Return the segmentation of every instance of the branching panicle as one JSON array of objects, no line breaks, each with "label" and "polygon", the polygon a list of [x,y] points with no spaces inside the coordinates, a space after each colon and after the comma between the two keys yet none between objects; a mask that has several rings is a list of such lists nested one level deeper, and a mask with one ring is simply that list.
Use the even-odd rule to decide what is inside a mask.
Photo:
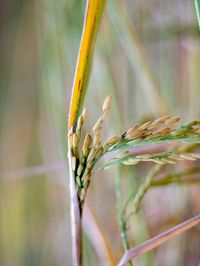
[{"label": "branching panicle", "polygon": [[[72,157],[72,167],[74,174],[77,190],[79,200],[82,206],[85,199],[86,193],[89,186],[92,169],[99,158],[106,153],[127,148],[149,144],[180,142],[190,142],[195,143],[200,142],[200,121],[198,120],[186,123],[176,129],[176,125],[180,120],[180,118],[176,116],[171,116],[167,115],[152,121],[148,121],[142,124],[135,124],[131,126],[125,131],[119,135],[111,137],[102,145],[101,135],[104,121],[109,112],[111,101],[111,96],[107,96],[103,104],[102,114],[93,127],[92,134],[87,133],[84,138],[83,147],[79,148],[82,130],[86,117],[86,109],[83,110],[77,121],[77,125],[74,132],[70,131],[69,135]],[[130,151],[125,151],[108,161],[101,169],[107,169],[116,163],[122,163],[126,165],[133,165],[138,163],[151,161],[161,165],[168,164],[173,164],[177,161],[184,160],[188,160],[192,161],[200,158],[200,154],[180,151],[168,151],[160,153],[133,155]]]}]

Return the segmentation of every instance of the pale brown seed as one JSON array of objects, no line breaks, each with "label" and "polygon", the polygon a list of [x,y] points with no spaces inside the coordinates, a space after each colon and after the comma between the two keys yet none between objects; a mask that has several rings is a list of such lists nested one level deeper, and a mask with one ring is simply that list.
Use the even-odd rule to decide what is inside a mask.
[{"label": "pale brown seed", "polygon": [[69,135],[69,143],[71,149],[73,146],[73,135]]},{"label": "pale brown seed", "polygon": [[180,117],[176,116],[174,117],[170,117],[169,119],[165,120],[164,124],[168,126],[170,126],[180,121]]},{"label": "pale brown seed", "polygon": [[135,132],[138,128],[138,124],[135,124],[133,125],[127,130],[126,135],[132,134],[132,132]]},{"label": "pale brown seed", "polygon": [[101,144],[101,142],[100,133],[96,134],[95,133],[94,138],[93,145],[96,150]]},{"label": "pale brown seed", "polygon": [[144,136],[144,132],[138,131],[140,130],[136,130],[131,132],[130,130],[129,134],[126,134],[126,138],[129,140],[135,139],[139,139],[143,137]]},{"label": "pale brown seed", "polygon": [[78,142],[78,136],[76,132],[73,134],[73,141],[72,139],[73,145],[72,143],[73,147],[73,148],[77,148]]},{"label": "pale brown seed", "polygon": [[94,158],[96,150],[93,148],[92,148],[88,156],[87,162],[94,160]]},{"label": "pale brown seed", "polygon": [[87,162],[87,168],[90,170],[93,168],[94,164],[94,159]]},{"label": "pale brown seed", "polygon": [[92,140],[91,135],[90,134],[86,134],[83,145],[82,152],[84,157],[87,157],[88,153],[89,153]]},{"label": "pale brown seed", "polygon": [[93,128],[93,132],[97,131],[99,128],[102,128],[103,120],[103,119],[104,118],[100,117],[95,124]]},{"label": "pale brown seed", "polygon": [[159,118],[154,121],[154,123],[163,123],[168,119],[171,117],[169,115],[165,115],[165,116]]},{"label": "pale brown seed", "polygon": [[90,169],[86,168],[83,174],[82,179],[83,180],[85,180],[89,174],[89,170]]},{"label": "pale brown seed", "polygon": [[138,127],[138,130],[142,131],[148,129],[148,128],[152,123],[152,121],[149,121],[147,122],[142,125]]},{"label": "pale brown seed", "polygon": [[152,132],[153,137],[154,136],[160,136],[165,135],[169,133],[170,133],[171,129],[169,128],[163,128],[158,130],[154,132]]},{"label": "pale brown seed", "polygon": [[99,155],[100,157],[103,151],[103,147],[101,145],[97,150],[95,154],[95,159],[99,158]]},{"label": "pale brown seed", "polygon": [[110,146],[118,142],[119,141],[119,137],[118,136],[114,136],[112,137],[105,142],[105,146]]},{"label": "pale brown seed", "polygon": [[111,103],[112,97],[113,96],[107,96],[105,99],[104,103],[103,104],[103,109],[102,107],[103,112],[107,114],[109,111]]},{"label": "pale brown seed", "polygon": [[160,118],[159,118],[152,122],[150,126],[149,125],[148,130],[156,129],[159,125],[163,123],[168,119],[171,117],[167,115],[168,116],[164,116]]}]

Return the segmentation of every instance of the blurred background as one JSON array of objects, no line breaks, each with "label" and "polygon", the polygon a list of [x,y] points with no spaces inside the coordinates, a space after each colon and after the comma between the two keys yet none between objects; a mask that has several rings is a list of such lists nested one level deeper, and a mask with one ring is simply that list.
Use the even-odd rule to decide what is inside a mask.
[{"label": "blurred background", "polygon": [[[71,256],[68,177],[66,157],[67,153],[67,119],[70,96],[82,28],[86,1],[74,0],[0,0],[0,7],[0,151],[0,266],[55,266],[72,265]],[[108,95],[113,95],[111,111],[104,129],[104,139],[117,133],[126,128],[133,122],[158,117],[163,114],[181,115],[182,121],[199,118],[200,112],[199,104],[200,94],[200,35],[193,1],[123,0],[109,0],[98,35],[91,80],[85,104],[88,110],[88,115],[85,131],[89,131],[99,116],[104,98]],[[115,177],[118,170],[114,166],[111,170],[95,174],[88,194],[84,220],[84,265],[110,265],[104,253],[105,243],[109,248],[113,261],[117,262],[124,253],[117,221],[115,191]],[[128,232],[131,246],[142,242],[200,212],[199,184],[187,187],[173,185],[168,187],[152,189],[146,195],[140,213],[131,217]],[[154,251],[138,259],[136,265],[148,266],[155,265],[163,266],[176,265],[198,266],[200,262],[200,228],[195,228],[163,245]],[[120,170],[123,201],[133,189],[137,188],[152,166],[142,164],[136,167],[124,167]],[[188,167],[189,162],[171,167],[170,172]]]}]

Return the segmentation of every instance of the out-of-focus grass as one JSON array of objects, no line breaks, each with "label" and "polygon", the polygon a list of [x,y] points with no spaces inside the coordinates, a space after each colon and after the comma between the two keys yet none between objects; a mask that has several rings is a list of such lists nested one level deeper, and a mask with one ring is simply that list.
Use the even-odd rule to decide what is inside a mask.
[{"label": "out-of-focus grass", "polygon": [[[55,1],[51,0],[19,1],[5,0],[0,3],[1,60],[0,65],[0,111],[0,162],[1,168],[0,191],[0,265],[8,266],[47,265],[71,265],[71,257],[69,211],[69,197],[67,172],[64,166],[55,171],[42,174],[12,177],[10,172],[36,165],[45,165],[66,160],[66,135],[68,106],[83,20],[85,1]],[[158,84],[156,92],[167,105],[171,114],[178,114],[185,120],[199,118],[200,77],[199,73],[200,63],[200,54],[198,30],[193,2],[182,1],[124,1],[121,4],[130,23],[128,29],[123,25],[123,35],[131,34],[131,28],[135,31],[139,40],[139,50],[143,51],[143,55],[153,76]],[[128,46],[132,51],[126,52],[111,22],[110,11],[105,14],[98,38],[90,86],[86,103],[88,107],[88,128],[100,114],[101,104],[106,95],[113,95],[113,103],[104,134],[105,138],[122,129],[134,121],[144,119],[152,114],[152,105],[157,111],[160,103],[149,103],[153,94],[151,90],[145,92],[144,88],[146,68],[137,65],[134,55],[134,47]],[[185,216],[192,216],[192,212],[199,212],[200,207],[198,197],[199,186],[196,185],[188,189],[175,186],[149,191],[144,201],[143,211],[131,219],[129,230],[131,245],[136,244],[182,221]],[[116,218],[114,183],[115,170],[96,174],[89,191],[88,198],[109,243],[111,245],[117,260],[121,257],[123,251]],[[200,235],[198,229],[194,230],[158,249],[156,253],[141,258],[142,265],[180,265],[197,265],[200,259],[199,252]],[[141,182],[142,177],[148,173],[149,167],[138,166],[138,167],[125,168],[122,177],[122,190],[124,199],[130,191]],[[85,238],[85,260],[87,265],[103,265],[95,252],[89,238]],[[139,68],[140,75],[133,70]]]}]

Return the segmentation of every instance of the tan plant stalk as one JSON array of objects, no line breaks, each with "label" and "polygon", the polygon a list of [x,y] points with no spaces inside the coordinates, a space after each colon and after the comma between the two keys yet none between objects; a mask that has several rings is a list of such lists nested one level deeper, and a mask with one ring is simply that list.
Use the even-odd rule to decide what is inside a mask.
[{"label": "tan plant stalk", "polygon": [[[77,170],[78,160],[79,155],[77,147],[83,121],[79,121],[79,124],[77,125],[78,114],[80,113],[84,100],[84,98],[87,88],[89,77],[92,58],[96,36],[98,28],[105,4],[105,0],[88,0],[86,9],[83,29],[76,69],[76,72],[74,78],[72,93],[70,106],[68,122],[68,150],[69,172],[70,185],[71,219],[71,226],[73,265],[76,266],[82,266],[82,229],[81,225],[82,213],[82,206],[80,200],[78,196],[77,185],[78,177],[76,181],[75,171]],[[84,121],[85,114],[83,114],[82,118]],[[80,127],[76,132],[76,126]],[[81,170],[79,168],[79,173]]]}]

